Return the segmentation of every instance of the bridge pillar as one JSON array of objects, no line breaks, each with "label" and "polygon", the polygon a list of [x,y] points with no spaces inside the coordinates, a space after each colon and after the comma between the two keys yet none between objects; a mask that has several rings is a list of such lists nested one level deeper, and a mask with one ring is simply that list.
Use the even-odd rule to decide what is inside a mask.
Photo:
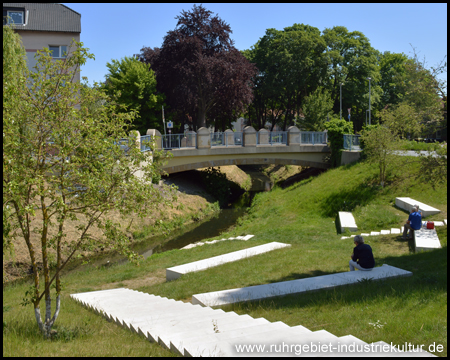
[{"label": "bridge pillar", "polygon": [[204,128],[206,127],[201,127],[197,132],[197,149],[211,148],[211,134],[209,130],[210,129]]},{"label": "bridge pillar", "polygon": [[288,128],[288,134],[287,145],[300,145],[301,139],[300,135],[300,131],[296,126],[292,126]]},{"label": "bridge pillar", "polygon": [[249,126],[248,126],[244,128],[243,133],[243,146],[246,147],[256,147],[256,131],[253,127]]},{"label": "bridge pillar", "polygon": [[263,128],[258,131],[259,142],[258,140],[258,144],[260,145],[269,145],[269,131],[266,129]]},{"label": "bridge pillar", "polygon": [[157,148],[160,149],[162,148],[162,137],[160,132],[156,129],[148,129],[146,135],[151,135],[154,140],[156,136],[157,137],[156,142]]}]

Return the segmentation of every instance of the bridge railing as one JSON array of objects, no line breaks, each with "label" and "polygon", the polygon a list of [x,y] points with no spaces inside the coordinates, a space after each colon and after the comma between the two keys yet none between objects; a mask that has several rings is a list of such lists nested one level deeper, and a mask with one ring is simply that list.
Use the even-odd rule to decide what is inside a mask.
[{"label": "bridge railing", "polygon": [[164,149],[168,149],[179,148],[177,149],[188,147],[195,147],[195,142],[189,141],[191,137],[192,136],[186,137],[185,138],[185,134],[171,134],[167,135],[162,135],[162,148]]},{"label": "bridge railing", "polygon": [[344,149],[352,151],[353,150],[361,150],[360,143],[360,135],[343,134],[343,145]]},{"label": "bridge railing", "polygon": [[260,131],[256,133],[257,145],[287,145],[288,139],[288,132],[286,131],[271,131],[273,132],[265,131]]},{"label": "bridge railing", "polygon": [[144,135],[140,136],[140,147],[142,152],[149,151],[151,151],[152,150],[150,146],[149,145],[152,141],[152,136],[150,135]]},{"label": "bridge railing", "polygon": [[301,131],[301,144],[313,144],[311,145],[320,144],[326,144],[327,142],[327,133],[325,132],[319,132]]},{"label": "bridge railing", "polygon": [[220,146],[234,146],[232,145],[242,146],[243,144],[243,133],[241,132],[225,131],[227,132],[217,132],[211,133],[211,147]]},{"label": "bridge railing", "polygon": [[[251,128],[243,132],[235,132],[231,130],[227,130],[224,132],[218,132],[210,133],[207,129],[203,128],[202,133],[190,131],[183,134],[174,134],[162,135],[157,131],[153,130],[152,135],[144,135],[140,137],[141,151],[151,151],[150,141],[154,140],[152,136],[156,136],[157,146],[162,149],[201,148],[237,146],[241,146],[288,145],[323,145],[327,143],[327,132],[300,131],[297,127],[292,127],[287,131],[268,131],[264,129],[257,131]],[[352,148],[354,148],[357,140],[352,140]],[[127,148],[126,143],[121,144],[122,148]],[[343,140],[347,143],[351,140]]]}]

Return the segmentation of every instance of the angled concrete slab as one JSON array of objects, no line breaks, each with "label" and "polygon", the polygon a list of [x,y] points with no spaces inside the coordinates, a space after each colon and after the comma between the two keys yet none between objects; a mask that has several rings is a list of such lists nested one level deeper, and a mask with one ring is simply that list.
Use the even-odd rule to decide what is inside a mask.
[{"label": "angled concrete slab", "polygon": [[436,229],[421,229],[414,232],[414,236],[415,246],[416,252],[429,250],[441,248],[441,245],[437,234]]},{"label": "angled concrete slab", "polygon": [[339,212],[338,214],[340,223],[341,233],[342,233],[347,229],[350,231],[357,231],[358,229],[354,218],[351,212]]},{"label": "angled concrete slab", "polygon": [[401,276],[412,276],[411,272],[397,268],[384,264],[383,266],[377,267],[370,271],[356,271],[332,274],[315,277],[255,286],[198,294],[192,295],[192,303],[207,306],[216,306],[245,301],[249,301],[263,299],[297,293],[329,288],[355,283],[363,279],[371,279],[375,280],[385,278]]},{"label": "angled concrete slab", "polygon": [[200,271],[227,263],[232,262],[253,256],[265,253],[274,250],[292,246],[289,244],[285,244],[277,242],[273,242],[266,244],[257,246],[214,257],[193,262],[169,268],[166,269],[166,281],[171,281],[176,279],[187,273]]},{"label": "angled concrete slab", "polygon": [[397,197],[395,201],[395,205],[400,208],[407,211],[409,213],[414,205],[418,205],[419,206],[419,210],[422,211],[422,216],[425,217],[432,215],[434,215],[440,213],[440,210],[423,203],[408,197]]}]

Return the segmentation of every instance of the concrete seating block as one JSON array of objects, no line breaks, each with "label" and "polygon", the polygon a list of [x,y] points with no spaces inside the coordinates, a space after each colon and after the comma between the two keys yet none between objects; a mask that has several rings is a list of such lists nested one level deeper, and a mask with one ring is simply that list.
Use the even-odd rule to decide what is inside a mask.
[{"label": "concrete seating block", "polygon": [[397,197],[395,201],[395,205],[400,208],[407,211],[409,213],[411,210],[413,206],[417,204],[422,212],[422,216],[425,217],[432,215],[434,215],[440,213],[440,210],[418,201],[408,197]]},{"label": "concrete seating block", "polygon": [[389,234],[392,232],[389,230],[381,230],[381,234],[384,235]]},{"label": "concrete seating block", "polygon": [[339,212],[339,219],[340,223],[341,233],[343,232],[347,229],[350,231],[357,231],[358,229],[353,216],[352,213],[348,212]]},{"label": "concrete seating block", "polygon": [[392,277],[403,276],[411,276],[412,272],[407,271],[384,264],[383,266],[374,268],[370,271],[353,271],[295,280],[269,284],[259,285],[243,288],[232,289],[200,294],[196,294],[192,296],[192,303],[204,306],[215,306],[239,302],[263,299],[297,293],[328,288],[355,283],[362,279],[371,279],[375,280]]},{"label": "concrete seating block", "polygon": [[348,236],[342,236],[341,239],[347,239],[351,237]]},{"label": "concrete seating block", "polygon": [[444,224],[447,225],[447,219],[444,219]]},{"label": "concrete seating block", "polygon": [[281,248],[290,247],[290,245],[277,242],[270,243],[230,253],[190,263],[169,268],[166,269],[166,281],[174,280],[185,274],[192,272],[200,271],[223,264],[239,260]]},{"label": "concrete seating block", "polygon": [[361,233],[361,236],[371,236],[371,234],[367,233]]},{"label": "concrete seating block", "polygon": [[434,226],[444,226],[444,222],[442,221],[434,221]]},{"label": "concrete seating block", "polygon": [[391,234],[401,234],[401,229],[395,228],[391,228]]},{"label": "concrete seating block", "polygon": [[380,235],[380,232],[373,231],[369,234],[372,236],[375,236]]},{"label": "concrete seating block", "polygon": [[435,229],[421,229],[414,232],[414,236],[415,246],[416,252],[429,250],[441,248],[441,245]]}]

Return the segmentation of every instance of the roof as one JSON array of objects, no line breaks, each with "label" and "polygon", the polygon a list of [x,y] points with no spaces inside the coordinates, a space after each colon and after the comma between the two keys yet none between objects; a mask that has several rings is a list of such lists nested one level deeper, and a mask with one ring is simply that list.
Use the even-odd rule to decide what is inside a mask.
[{"label": "roof", "polygon": [[17,25],[16,30],[46,31],[69,32],[74,32],[81,33],[81,14],[60,3],[3,3],[4,14],[7,9],[12,8],[19,9],[24,9],[25,13],[25,25]]}]

